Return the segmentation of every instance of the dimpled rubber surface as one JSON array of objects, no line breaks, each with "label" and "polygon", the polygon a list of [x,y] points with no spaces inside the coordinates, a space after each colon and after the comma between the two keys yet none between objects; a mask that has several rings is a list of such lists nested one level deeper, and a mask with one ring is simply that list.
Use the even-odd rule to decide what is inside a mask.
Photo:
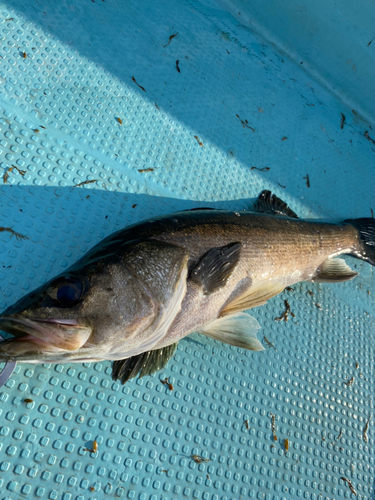
[{"label": "dimpled rubber surface", "polygon": [[[211,1],[122,2],[118,0],[22,2],[11,0],[0,3],[0,143],[2,172],[0,224],[28,237],[21,241],[4,229],[0,234],[0,306],[2,310],[29,291],[65,269],[103,237],[126,225],[156,215],[204,205],[240,210],[249,207],[262,189],[271,189],[303,217],[324,217],[330,220],[370,216],[374,190],[374,134],[354,111],[347,109],[266,40]],[[370,265],[347,258],[361,275],[350,283],[333,285],[301,284],[252,311],[262,326],[258,336],[267,349],[262,353],[247,352],[195,334],[181,341],[174,357],[161,373],[122,385],[112,382],[110,363],[50,365],[18,365],[12,377],[0,391],[0,499],[36,498],[74,500],[117,498],[148,500],[187,498],[220,500],[253,498],[270,500],[355,498],[342,476],[351,481],[359,499],[374,499],[374,443],[373,420],[369,423],[367,443],[362,435],[374,405],[374,275]],[[275,321],[284,311],[286,298],[294,315],[286,321]],[[200,455],[210,461],[197,464],[190,455]],[[275,415],[276,442],[273,437],[271,413]],[[167,376],[174,390],[159,382]],[[90,453],[95,439],[98,450]]]}]

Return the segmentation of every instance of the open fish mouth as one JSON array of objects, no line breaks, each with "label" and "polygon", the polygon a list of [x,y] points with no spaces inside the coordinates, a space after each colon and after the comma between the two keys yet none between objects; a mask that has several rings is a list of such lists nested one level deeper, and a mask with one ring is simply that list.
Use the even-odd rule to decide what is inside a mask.
[{"label": "open fish mouth", "polygon": [[27,318],[14,315],[0,317],[0,330],[15,336],[11,339],[8,339],[0,344],[0,351],[11,350],[9,346],[22,343],[32,344],[41,351],[75,351],[85,344],[91,333],[92,329],[90,324],[84,319],[64,319],[50,318],[46,319],[36,318]]}]

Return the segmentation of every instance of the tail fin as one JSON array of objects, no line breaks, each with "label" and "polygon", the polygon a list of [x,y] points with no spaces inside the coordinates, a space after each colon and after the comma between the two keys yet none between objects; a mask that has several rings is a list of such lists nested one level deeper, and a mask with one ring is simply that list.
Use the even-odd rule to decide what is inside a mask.
[{"label": "tail fin", "polygon": [[346,220],[343,222],[353,226],[357,229],[359,233],[359,237],[363,245],[362,251],[358,254],[354,254],[352,255],[368,262],[375,267],[375,218],[361,218],[357,219]]}]

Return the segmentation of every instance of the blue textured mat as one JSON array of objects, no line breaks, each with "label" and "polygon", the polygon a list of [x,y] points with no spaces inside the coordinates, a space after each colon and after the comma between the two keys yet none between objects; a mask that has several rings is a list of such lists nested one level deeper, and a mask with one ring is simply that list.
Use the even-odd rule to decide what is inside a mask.
[{"label": "blue textured mat", "polygon": [[[122,2],[118,0],[65,2],[41,0],[27,3],[9,0],[0,4],[0,144],[2,173],[0,227],[10,227],[30,238],[20,242],[7,231],[0,234],[0,309],[4,308],[32,289],[63,270],[102,238],[125,225],[156,215],[204,205],[241,209],[249,207],[263,188],[271,189],[303,217],[323,217],[330,220],[368,216],[374,208],[374,133],[368,125],[263,38],[213,1]],[[20,365],[0,392],[0,499],[34,498],[80,500],[120,497],[143,500],[190,498],[220,500],[254,498],[269,500],[355,498],[343,476],[351,481],[359,499],[374,499],[374,449],[373,422],[369,423],[367,443],[362,435],[374,405],[374,278],[371,266],[348,258],[361,275],[351,282],[335,285],[300,284],[253,311],[262,327],[258,338],[265,336],[274,346],[261,353],[250,353],[197,335],[182,340],[174,357],[163,372],[121,386],[110,379],[110,363],[59,365]],[[294,314],[287,323],[274,321],[283,311],[286,297]],[[172,392],[159,381],[167,376],[174,386]],[[194,453],[210,460],[199,464],[190,458]],[[88,451],[94,439],[99,444],[95,454]],[[276,442],[273,437],[271,413],[275,415]],[[345,385],[354,375],[354,384]]]}]

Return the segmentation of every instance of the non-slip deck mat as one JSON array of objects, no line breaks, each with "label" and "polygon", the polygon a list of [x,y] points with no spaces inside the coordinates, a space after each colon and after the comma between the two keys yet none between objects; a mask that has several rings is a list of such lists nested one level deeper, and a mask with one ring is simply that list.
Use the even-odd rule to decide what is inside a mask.
[{"label": "non-slip deck mat", "polygon": [[[270,189],[283,199],[302,217],[323,217],[330,220],[369,216],[374,208],[374,133],[354,111],[347,109],[278,50],[212,1],[125,2],[118,0],[37,1],[23,2],[8,0],[0,5],[0,131],[1,169],[0,228],[11,228],[29,238],[20,242],[6,230],[0,234],[0,309],[65,269],[103,237],[128,224],[153,216],[204,205],[240,210],[250,207],[262,189]],[[12,377],[0,391],[0,499],[36,498],[74,500],[117,498],[148,500],[189,498],[220,500],[253,498],[271,500],[355,498],[346,477],[361,499],[374,499],[374,431],[370,420],[366,442],[363,435],[374,406],[374,275],[369,265],[347,258],[361,275],[349,283],[333,285],[302,284],[252,311],[262,327],[258,335],[267,349],[262,353],[246,352],[195,334],[181,341],[175,356],[161,373],[122,385],[111,382],[110,363],[50,365],[18,365]],[[294,315],[287,322],[275,321],[284,311],[286,298]],[[196,464],[191,455],[201,456],[209,461]],[[160,380],[168,377],[173,386],[172,392]],[[97,452],[88,451],[95,440]]]}]

